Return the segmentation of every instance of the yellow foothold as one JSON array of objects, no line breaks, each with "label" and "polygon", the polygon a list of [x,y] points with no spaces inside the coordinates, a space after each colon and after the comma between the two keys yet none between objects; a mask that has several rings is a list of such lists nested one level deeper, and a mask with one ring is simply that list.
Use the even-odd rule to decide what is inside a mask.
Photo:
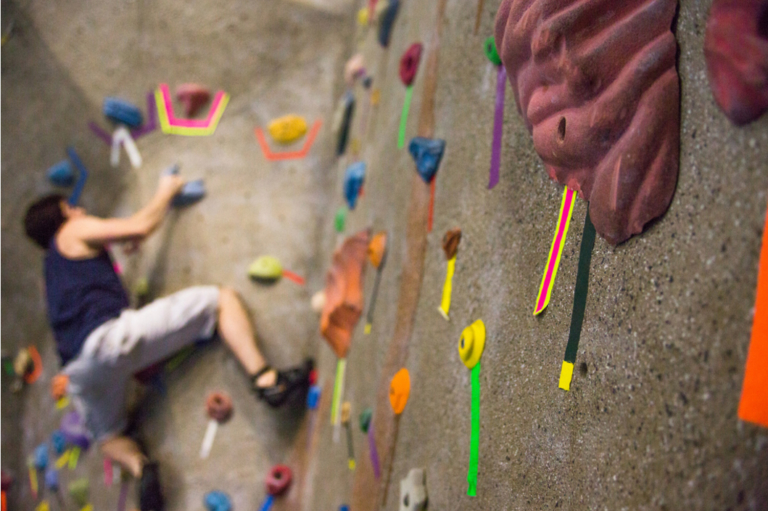
[{"label": "yellow foothold", "polygon": [[354,471],[356,467],[356,463],[354,459],[349,459],[348,462],[349,469],[352,471]]},{"label": "yellow foothold", "polygon": [[376,106],[380,101],[381,94],[379,89],[374,89],[371,94],[371,99],[370,97],[371,105]]},{"label": "yellow foothold", "polygon": [[42,501],[35,509],[35,511],[49,511],[49,505],[47,501]]},{"label": "yellow foothold", "polygon": [[479,361],[482,355],[484,349],[486,337],[486,332],[483,320],[479,319],[464,329],[460,338],[458,345],[458,349],[461,360],[471,370]]},{"label": "yellow foothold", "polygon": [[369,335],[370,334],[372,329],[372,325],[370,323],[366,323],[365,327],[364,328],[364,333],[365,335]]},{"label": "yellow foothold", "polygon": [[570,385],[572,378],[574,367],[573,363],[563,361],[559,382],[559,388],[568,391],[570,390]]},{"label": "yellow foothold", "polygon": [[282,267],[278,259],[272,256],[261,256],[254,261],[248,268],[248,275],[252,278],[259,280],[278,280],[282,275]]},{"label": "yellow foothold", "polygon": [[61,410],[65,408],[70,404],[69,397],[65,396],[60,399],[56,401],[56,408],[57,410]]},{"label": "yellow foothold", "polygon": [[369,21],[369,14],[368,9],[369,8],[365,7],[361,9],[360,9],[357,14],[357,20],[358,24],[362,27],[366,27],[368,25]]},{"label": "yellow foothold", "polygon": [[303,137],[308,132],[308,126],[306,120],[300,116],[290,114],[276,119],[269,123],[268,130],[273,139],[277,142],[283,144],[289,144]]}]

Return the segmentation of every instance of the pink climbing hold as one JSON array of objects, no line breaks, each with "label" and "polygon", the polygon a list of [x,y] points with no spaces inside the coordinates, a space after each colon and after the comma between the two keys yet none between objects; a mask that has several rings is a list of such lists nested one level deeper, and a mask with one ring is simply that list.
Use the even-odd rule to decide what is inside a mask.
[{"label": "pink climbing hold", "polygon": [[717,103],[731,121],[740,126],[751,122],[761,116],[768,108],[768,0],[716,0],[712,6],[707,23],[704,49],[710,86]]},{"label": "pink climbing hold", "polygon": [[210,99],[211,95],[208,89],[198,84],[192,83],[187,83],[178,86],[176,90],[176,98],[184,107],[184,113],[187,118],[193,117]]}]

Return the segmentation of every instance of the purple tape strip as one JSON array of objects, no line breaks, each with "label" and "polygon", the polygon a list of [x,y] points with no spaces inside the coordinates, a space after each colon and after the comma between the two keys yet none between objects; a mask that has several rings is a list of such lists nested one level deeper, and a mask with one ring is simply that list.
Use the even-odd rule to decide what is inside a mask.
[{"label": "purple tape strip", "polygon": [[488,188],[491,189],[495,187],[499,180],[499,174],[501,150],[501,141],[503,133],[503,120],[506,83],[507,74],[504,66],[502,64],[499,68],[497,78],[497,92],[496,96],[491,160],[490,167],[490,175]]},{"label": "purple tape strip", "polygon": [[[154,92],[150,91],[147,95],[147,121],[140,127],[130,131],[131,135],[134,140],[151,132],[157,129],[157,108],[154,96]],[[112,141],[112,136],[93,121],[88,122],[89,129],[107,145],[111,147]]]},{"label": "purple tape strip", "polygon": [[374,472],[375,478],[378,479],[380,478],[380,467],[379,458],[377,450],[374,436],[373,431],[373,426],[372,422],[369,426],[368,436],[370,456]]},{"label": "purple tape strip", "polygon": [[126,506],[126,502],[128,490],[128,482],[122,482],[118,503],[118,511],[125,511]]}]

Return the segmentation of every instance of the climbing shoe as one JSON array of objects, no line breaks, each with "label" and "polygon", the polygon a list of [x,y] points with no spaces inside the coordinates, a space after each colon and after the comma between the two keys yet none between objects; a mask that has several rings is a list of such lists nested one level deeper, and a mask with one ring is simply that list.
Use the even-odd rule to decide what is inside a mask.
[{"label": "climbing shoe", "polygon": [[314,361],[308,358],[302,365],[286,370],[277,371],[276,381],[273,385],[265,387],[258,386],[256,382],[263,375],[272,370],[272,367],[266,366],[253,376],[252,381],[253,389],[259,398],[266,402],[270,407],[277,408],[284,404],[292,396],[301,393],[306,393],[311,383],[310,379],[313,374],[314,366]]},{"label": "climbing shoe", "polygon": [[164,511],[164,501],[159,479],[159,468],[157,462],[151,462],[144,465],[139,486],[139,499],[141,511]]}]

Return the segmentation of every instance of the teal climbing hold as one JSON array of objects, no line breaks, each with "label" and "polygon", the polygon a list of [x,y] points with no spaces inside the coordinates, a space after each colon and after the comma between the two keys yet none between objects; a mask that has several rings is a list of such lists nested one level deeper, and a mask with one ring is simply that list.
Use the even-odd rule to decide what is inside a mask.
[{"label": "teal climbing hold", "polygon": [[414,137],[409,144],[409,151],[415,161],[419,175],[426,183],[430,183],[437,171],[445,148],[445,141],[441,139],[431,139],[423,137]]}]

